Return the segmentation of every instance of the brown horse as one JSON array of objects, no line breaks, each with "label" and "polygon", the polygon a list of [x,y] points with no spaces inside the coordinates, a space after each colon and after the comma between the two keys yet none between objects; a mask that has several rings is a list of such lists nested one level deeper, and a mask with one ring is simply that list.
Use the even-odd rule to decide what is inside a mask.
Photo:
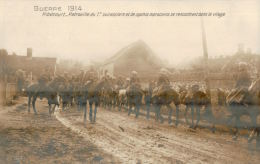
[{"label": "brown horse", "polygon": [[173,102],[176,107],[176,120],[175,124],[176,126],[178,125],[179,117],[179,110],[180,100],[178,92],[173,89],[170,85],[162,85],[155,88],[154,88],[152,96],[152,103],[155,109],[156,116],[156,120],[157,122],[160,118],[160,122],[162,123],[164,122],[164,118],[161,116],[161,112],[160,111],[162,106],[166,106],[167,107],[169,111],[168,118],[168,123],[170,124],[172,121],[171,117],[172,117],[173,110],[171,106],[169,105]]},{"label": "brown horse", "polygon": [[[248,125],[248,129],[253,129],[253,133],[257,133],[258,143],[259,141],[259,128],[257,124],[257,118],[260,113],[260,79],[259,79],[255,81],[254,81],[249,88],[245,88],[234,90],[229,93],[227,97],[227,107],[230,112],[231,112],[231,116],[229,117],[228,122],[232,121],[233,118],[235,118],[235,122],[234,126],[235,130],[234,135],[234,139],[236,139],[237,138],[238,130],[241,126],[240,116],[246,115],[250,117],[251,123],[252,124]],[[251,138],[249,138],[249,141],[251,141]]]}]

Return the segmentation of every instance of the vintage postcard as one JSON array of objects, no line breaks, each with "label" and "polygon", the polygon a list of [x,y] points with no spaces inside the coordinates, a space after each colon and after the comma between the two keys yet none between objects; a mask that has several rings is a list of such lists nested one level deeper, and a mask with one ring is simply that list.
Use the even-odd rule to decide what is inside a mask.
[{"label": "vintage postcard", "polygon": [[95,0],[0,0],[0,163],[156,163],[260,163],[260,0],[254,0]]}]

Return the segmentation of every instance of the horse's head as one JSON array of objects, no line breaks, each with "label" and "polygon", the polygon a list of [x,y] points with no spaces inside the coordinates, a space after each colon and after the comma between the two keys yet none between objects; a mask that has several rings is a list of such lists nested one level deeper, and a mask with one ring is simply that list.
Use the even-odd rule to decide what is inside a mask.
[{"label": "horse's head", "polygon": [[252,83],[248,90],[251,96],[256,98],[256,102],[257,100],[259,105],[260,103],[260,78],[259,78],[253,82]]},{"label": "horse's head", "polygon": [[260,78],[258,79],[254,81],[253,81],[248,90],[250,93],[255,92],[253,93],[258,92],[260,91]]}]

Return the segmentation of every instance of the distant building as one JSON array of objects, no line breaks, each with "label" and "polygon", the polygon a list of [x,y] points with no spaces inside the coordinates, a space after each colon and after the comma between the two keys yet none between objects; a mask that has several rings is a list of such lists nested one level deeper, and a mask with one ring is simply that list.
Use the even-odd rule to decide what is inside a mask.
[{"label": "distant building", "polygon": [[138,41],[131,44],[117,52],[115,55],[108,59],[103,62],[99,67],[99,75],[100,77],[104,76],[106,70],[108,74],[113,77],[123,76],[124,77],[129,77],[132,70],[133,71],[134,70],[138,72],[138,74],[139,78],[144,79],[149,79],[157,77],[158,75],[159,70],[164,66],[163,62],[158,58],[147,44],[142,41]]},{"label": "distant building", "polygon": [[37,77],[39,75],[47,72],[50,76],[54,75],[56,67],[56,58],[42,57],[33,57],[32,54],[32,50],[33,49],[29,48],[27,50],[27,56],[20,56],[15,54],[15,53],[12,55],[8,55],[6,50],[2,49],[1,51],[0,49],[0,61],[4,60],[4,66],[0,66],[5,70],[2,70],[2,72],[7,74],[9,73],[13,73],[18,70],[20,69],[24,71],[28,74],[31,74],[32,72],[32,75]]}]

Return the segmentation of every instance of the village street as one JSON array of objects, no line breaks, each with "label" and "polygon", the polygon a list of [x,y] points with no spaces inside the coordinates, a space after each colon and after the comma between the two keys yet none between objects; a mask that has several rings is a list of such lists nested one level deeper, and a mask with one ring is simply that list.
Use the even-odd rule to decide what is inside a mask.
[{"label": "village street", "polygon": [[68,128],[61,124],[54,116],[50,117],[48,113],[48,108],[44,99],[42,102],[38,100],[37,104],[39,115],[34,115],[32,111],[28,114],[27,109],[27,105],[26,98],[21,98],[15,101],[16,105],[10,106],[0,107],[0,164],[19,163],[44,163],[42,164],[51,163],[117,163],[120,161],[99,148]]},{"label": "village street", "polygon": [[217,131],[215,134],[206,129],[191,130],[185,125],[180,124],[177,128],[173,125],[163,124],[156,123],[153,118],[148,121],[142,116],[136,120],[133,115],[129,117],[126,112],[114,110],[100,109],[98,111],[96,124],[91,124],[87,119],[87,124],[83,125],[83,111],[77,111],[74,107],[63,112],[57,108],[54,115],[49,116],[47,104],[45,100],[37,101],[38,115],[35,116],[32,111],[28,115],[27,108],[26,99],[22,98],[17,101],[17,105],[1,108],[0,115],[0,163],[13,163],[17,162],[26,163],[47,163],[72,163],[111,163],[203,163],[259,163],[260,159],[260,153],[250,149],[245,139],[240,137],[237,141],[233,141],[229,134]]}]

